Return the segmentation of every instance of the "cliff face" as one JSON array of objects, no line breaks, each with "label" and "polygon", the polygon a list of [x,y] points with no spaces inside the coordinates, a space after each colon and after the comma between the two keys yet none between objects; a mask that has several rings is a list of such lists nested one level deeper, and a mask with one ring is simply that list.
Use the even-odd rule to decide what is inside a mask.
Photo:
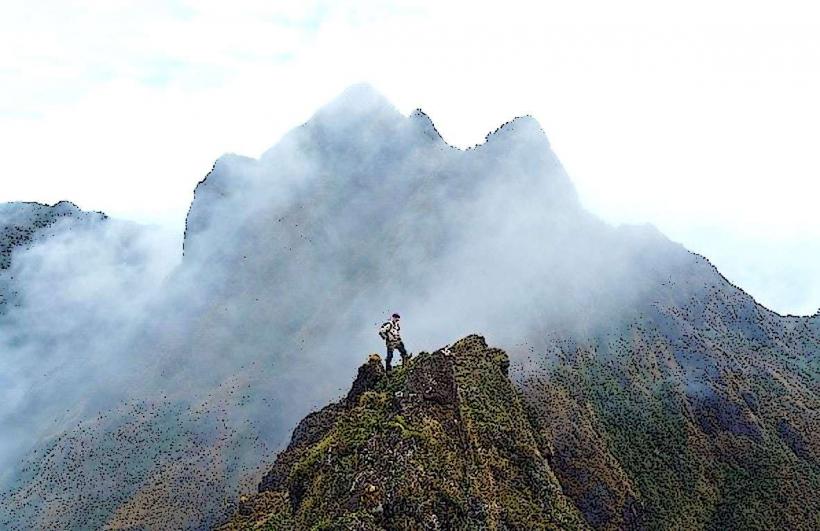
[{"label": "cliff face", "polygon": [[377,355],[360,368],[358,376],[346,398],[306,417],[296,428],[291,442],[259,485],[259,494],[243,499],[234,518],[221,529],[481,529],[560,529],[585,527],[578,511],[563,492],[548,462],[549,451],[539,445],[518,395],[507,376],[509,361],[502,349],[489,348],[482,337],[471,334],[445,349],[422,354],[387,377]]}]

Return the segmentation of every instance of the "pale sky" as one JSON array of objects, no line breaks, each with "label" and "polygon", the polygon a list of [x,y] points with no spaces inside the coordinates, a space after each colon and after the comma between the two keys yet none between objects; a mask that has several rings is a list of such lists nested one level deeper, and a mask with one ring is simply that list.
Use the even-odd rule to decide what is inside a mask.
[{"label": "pale sky", "polygon": [[707,256],[729,279],[780,313],[812,314],[820,307],[820,220],[816,214],[820,187],[820,14],[812,2],[712,1],[625,1],[503,2],[488,2],[276,1],[5,0],[0,8],[0,201],[73,201],[85,210],[100,210],[116,217],[163,225],[180,233],[194,187],[225,151],[257,156],[351,83],[369,82],[405,113],[423,107],[448,142],[462,148],[481,142],[487,133],[516,115],[530,114],[540,122],[588,209],[611,223],[648,222],[692,250]]}]

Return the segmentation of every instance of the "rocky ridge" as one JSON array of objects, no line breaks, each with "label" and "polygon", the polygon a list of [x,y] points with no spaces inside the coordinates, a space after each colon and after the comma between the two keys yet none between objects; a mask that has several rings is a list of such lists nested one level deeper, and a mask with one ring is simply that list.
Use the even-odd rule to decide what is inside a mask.
[{"label": "rocky ridge", "polygon": [[504,350],[488,347],[483,337],[472,334],[449,346],[430,353],[424,352],[387,376],[378,355],[373,355],[361,369],[347,397],[307,416],[294,430],[292,441],[260,483],[258,494],[242,499],[235,517],[219,529],[357,529],[361,530],[472,529],[577,529],[586,527],[579,512],[564,494],[549,464],[550,449],[540,445],[517,393],[507,375],[509,360]]}]

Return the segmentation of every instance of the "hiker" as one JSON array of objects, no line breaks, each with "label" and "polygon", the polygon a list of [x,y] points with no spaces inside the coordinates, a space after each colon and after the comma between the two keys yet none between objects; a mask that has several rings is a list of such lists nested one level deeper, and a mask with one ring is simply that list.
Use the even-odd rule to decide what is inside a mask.
[{"label": "hiker", "polygon": [[395,313],[391,315],[391,320],[386,322],[380,327],[379,334],[386,342],[387,353],[385,367],[388,374],[392,369],[391,364],[394,348],[399,351],[403,365],[408,361],[410,357],[407,353],[400,336],[400,326],[399,322],[400,318],[399,314]]}]

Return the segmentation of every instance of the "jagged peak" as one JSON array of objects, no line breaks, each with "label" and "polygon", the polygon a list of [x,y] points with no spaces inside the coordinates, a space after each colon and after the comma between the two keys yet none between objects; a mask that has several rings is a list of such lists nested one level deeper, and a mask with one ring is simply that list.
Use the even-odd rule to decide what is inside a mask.
[{"label": "jagged peak", "polygon": [[464,149],[450,144],[439,132],[430,116],[419,107],[406,116],[399,111],[387,97],[368,83],[358,83],[348,87],[314,113],[306,122],[290,131],[277,143],[264,152],[258,159],[264,161],[285,148],[291,139],[302,139],[305,131],[320,131],[323,136],[329,133],[331,138],[353,138],[361,132],[379,130],[388,135],[409,125],[411,130],[415,130],[420,136],[460,151],[468,151],[490,145],[519,142],[537,146],[537,149],[551,149],[546,134],[538,121],[531,115],[518,116],[504,123],[486,135],[483,143]]},{"label": "jagged peak", "polygon": [[514,118],[498,127],[497,129],[486,135],[484,144],[477,145],[476,148],[493,144],[502,140],[507,141],[522,139],[534,139],[542,143],[549,149],[549,144],[548,137],[538,121],[530,115],[522,115]]},{"label": "jagged peak", "polygon": [[[518,139],[534,140],[542,144],[542,148],[550,148],[548,137],[538,121],[532,115],[522,115],[514,118],[502,124],[492,131],[486,134],[484,142],[465,149],[468,151],[492,144],[499,140],[510,139],[514,141]],[[451,148],[466,151],[447,142],[439,132],[430,116],[418,107],[407,118],[416,125],[417,129],[432,139],[443,142]]]},{"label": "jagged peak", "polygon": [[69,208],[75,210],[80,210],[80,209],[76,204],[71,201],[67,200],[60,200],[51,205],[53,207],[60,207]]},{"label": "jagged peak", "polygon": [[421,109],[417,108],[408,116],[408,120],[413,124],[418,131],[432,140],[439,142],[445,142],[429,116]]},{"label": "jagged peak", "polygon": [[[380,92],[369,83],[359,83],[348,87],[328,103],[322,106],[303,126],[343,130],[351,128],[373,127],[374,123],[398,125],[407,120],[420,133],[431,140],[444,143],[454,149],[460,149],[447,142],[439,132],[430,116],[418,107],[406,117]],[[521,140],[538,143],[540,148],[551,148],[547,136],[539,122],[532,115],[524,115],[513,118],[486,135],[484,143],[466,149],[469,150],[495,144],[505,140],[515,142]]]},{"label": "jagged peak", "polygon": [[82,212],[79,206],[72,202],[67,200],[62,200],[55,203],[51,206],[56,212],[63,213],[78,213]]}]

